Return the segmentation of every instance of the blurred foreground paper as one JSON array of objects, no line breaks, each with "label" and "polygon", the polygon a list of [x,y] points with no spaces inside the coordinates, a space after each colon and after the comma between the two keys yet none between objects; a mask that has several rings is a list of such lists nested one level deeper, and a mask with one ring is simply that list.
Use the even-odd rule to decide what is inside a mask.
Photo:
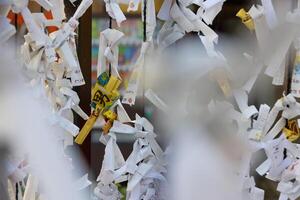
[{"label": "blurred foreground paper", "polygon": [[[13,47],[6,46],[5,51],[1,45],[0,51],[3,52],[0,56],[1,63],[0,66],[0,94],[1,98],[0,111],[1,109],[0,118],[0,141],[8,143],[14,152],[11,153],[20,152],[28,155],[28,161],[30,164],[30,170],[39,181],[39,186],[42,190],[45,197],[50,200],[63,200],[70,199],[79,200],[83,198],[74,193],[73,182],[73,173],[68,158],[64,155],[60,138],[56,136],[65,132],[59,127],[51,126],[48,120],[52,114],[50,107],[47,100],[43,98],[38,99],[34,97],[32,89],[25,86],[24,78],[20,75],[18,63],[14,54]],[[83,168],[83,166],[75,166],[79,168]],[[3,196],[1,195],[1,200]]]}]

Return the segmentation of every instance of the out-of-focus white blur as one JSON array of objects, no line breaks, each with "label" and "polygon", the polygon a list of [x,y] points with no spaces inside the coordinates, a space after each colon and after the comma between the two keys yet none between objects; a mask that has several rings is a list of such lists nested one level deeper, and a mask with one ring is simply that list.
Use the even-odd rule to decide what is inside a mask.
[{"label": "out-of-focus white blur", "polygon": [[[238,172],[245,170],[243,158],[250,154],[250,148],[244,138],[248,129],[244,129],[245,135],[237,135],[239,128],[235,122],[227,121],[227,113],[221,111],[214,115],[209,112],[208,105],[212,99],[220,101],[228,101],[238,110],[233,97],[225,98],[216,80],[212,79],[208,72],[218,68],[222,68],[229,72],[229,81],[233,89],[240,89],[255,72],[258,66],[245,57],[242,53],[246,52],[263,64],[262,58],[272,57],[272,50],[277,48],[279,35],[285,35],[287,29],[295,31],[292,25],[284,24],[275,29],[276,34],[270,35],[269,50],[265,52],[259,51],[255,42],[246,37],[237,39],[222,37],[223,41],[217,46],[227,60],[224,62],[207,56],[197,37],[177,44],[171,50],[153,58],[146,66],[146,88],[152,88],[170,107],[171,113],[159,113],[154,120],[156,125],[167,134],[165,143],[169,143],[172,154],[169,165],[170,193],[172,200],[201,199],[219,200],[224,199],[245,199],[242,195],[243,182]],[[249,95],[249,105],[253,104],[258,107],[261,103],[267,103],[271,108],[282,92],[278,92],[279,87],[272,85],[272,79],[264,74],[265,66],[260,73]],[[252,158],[252,162],[258,159],[264,159],[262,154],[257,158]],[[293,37],[296,37],[298,33],[294,32]],[[280,41],[285,40],[282,36]]]},{"label": "out-of-focus white blur", "polygon": [[[10,149],[12,154],[17,155],[28,155],[29,170],[39,181],[39,190],[45,195],[46,199],[58,200],[85,199],[86,194],[80,193],[73,187],[76,179],[73,172],[69,161],[62,150],[63,144],[59,142],[58,137],[63,130],[58,127],[50,126],[49,119],[52,114],[47,99],[36,98],[33,90],[29,87],[21,74],[21,66],[18,64],[20,60],[13,45],[8,44],[0,46],[0,72],[0,134],[1,145],[5,145]],[[72,157],[75,161],[80,160],[80,157]],[[84,168],[83,164],[82,166],[76,166],[76,168]]]}]

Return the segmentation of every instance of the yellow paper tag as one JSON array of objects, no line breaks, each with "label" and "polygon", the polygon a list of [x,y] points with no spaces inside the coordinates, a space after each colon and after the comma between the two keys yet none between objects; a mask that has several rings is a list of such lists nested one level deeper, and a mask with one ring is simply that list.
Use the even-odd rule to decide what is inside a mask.
[{"label": "yellow paper tag", "polygon": [[240,9],[238,13],[235,15],[241,19],[243,24],[250,30],[251,30],[251,31],[255,29],[255,26],[253,20],[249,14],[242,8],[243,9]]},{"label": "yellow paper tag", "polygon": [[[106,113],[107,119],[108,117],[111,125],[112,121],[117,118],[115,113],[111,111],[110,113],[109,110],[108,110],[120,96],[118,90],[119,85],[120,86],[121,82],[118,78],[114,76],[110,76],[109,80],[107,82],[107,75],[105,71],[104,73],[99,76],[98,79],[97,83],[95,85],[92,90],[92,101],[91,105],[94,109],[93,113],[86,122],[84,126],[74,141],[78,144],[82,144],[89,133],[92,129],[97,119],[100,114]],[[109,123],[106,128],[105,126],[106,132],[110,130]]]},{"label": "yellow paper tag", "polygon": [[108,133],[113,124],[113,122],[109,120],[109,122],[108,120],[102,128],[103,133],[106,134]]},{"label": "yellow paper tag", "polygon": [[292,142],[296,141],[300,136],[299,128],[297,124],[297,120],[292,120],[288,121],[287,129],[286,127],[285,129],[284,127],[283,132],[288,140]]},{"label": "yellow paper tag", "polygon": [[117,114],[114,112],[110,110],[109,110],[105,112],[104,111],[103,115],[106,119],[112,121],[117,119]]},{"label": "yellow paper tag", "polygon": [[76,143],[78,144],[82,144],[92,129],[98,117],[99,116],[97,116],[93,114],[92,114],[86,122],[85,124],[78,135],[77,136],[75,140]]}]

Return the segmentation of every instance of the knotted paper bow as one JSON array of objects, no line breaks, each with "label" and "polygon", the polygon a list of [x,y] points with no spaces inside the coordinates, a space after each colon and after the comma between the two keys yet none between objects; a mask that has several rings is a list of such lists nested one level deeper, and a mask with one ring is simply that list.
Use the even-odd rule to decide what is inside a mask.
[{"label": "knotted paper bow", "polygon": [[112,72],[111,70],[112,75],[121,78],[118,72],[118,45],[120,41],[124,35],[123,33],[117,30],[113,29],[107,29],[100,33],[99,50],[97,68],[97,76],[98,76],[104,72],[109,70],[109,65],[112,65],[111,66]]},{"label": "knotted paper bow", "polygon": [[102,162],[102,167],[97,179],[98,183],[94,191],[94,193],[98,198],[110,200],[111,199],[119,199],[121,194],[118,190],[118,189],[114,183],[115,183],[115,178],[114,174],[116,170],[122,167],[125,163],[125,161],[121,152],[116,142],[116,136],[114,133],[110,133],[107,135],[102,135],[100,139],[101,142],[106,145],[105,150],[104,158]]}]

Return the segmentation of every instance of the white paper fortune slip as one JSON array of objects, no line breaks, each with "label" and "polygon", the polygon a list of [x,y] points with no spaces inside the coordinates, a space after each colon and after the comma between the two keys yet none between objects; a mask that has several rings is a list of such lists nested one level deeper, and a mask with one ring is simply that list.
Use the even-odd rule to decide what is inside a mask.
[{"label": "white paper fortune slip", "polygon": [[160,19],[164,21],[167,21],[171,19],[170,15],[170,11],[172,4],[172,0],[164,0],[162,5],[157,16]]},{"label": "white paper fortune slip", "polygon": [[78,179],[74,184],[74,188],[78,190],[78,191],[81,190],[85,189],[87,187],[92,184],[92,182],[88,180],[88,174],[85,174],[85,175]]},{"label": "white paper fortune slip", "polygon": [[168,47],[183,37],[184,37],[185,33],[185,31],[179,26],[175,23],[175,25],[172,20],[165,22],[163,26],[159,32],[158,37],[158,41],[160,50],[162,50]]},{"label": "white paper fortune slip", "polygon": [[31,174],[30,174],[27,181],[25,191],[24,193],[23,200],[31,200],[36,198],[36,194],[38,187],[38,181],[36,177],[35,177]]},{"label": "white paper fortune slip", "polygon": [[104,72],[109,70],[109,62],[111,65],[111,74],[115,76],[121,78],[118,72],[118,45],[120,41],[123,37],[124,35],[125,34],[115,29],[106,29],[100,33],[99,46],[99,50],[97,66],[97,76],[98,76]]},{"label": "white paper fortune slip", "polygon": [[168,113],[169,109],[167,105],[154,93],[152,89],[148,89],[145,94],[145,97],[152,103],[157,107],[166,113]]},{"label": "white paper fortune slip", "polygon": [[269,26],[272,30],[278,23],[277,16],[278,15],[276,15],[272,1],[273,0],[261,0],[263,8],[264,8],[264,12]]},{"label": "white paper fortune slip", "polygon": [[267,46],[268,38],[270,35],[270,30],[268,27],[267,23],[263,10],[262,6],[256,5],[258,6],[253,5],[249,11],[250,12],[248,12],[252,19],[253,19],[255,27],[255,31],[258,42],[258,44],[261,50],[262,51],[266,50]]},{"label": "white paper fortune slip", "polygon": [[119,26],[120,26],[122,22],[126,20],[126,18],[121,9],[120,8],[120,7],[117,1],[115,0],[104,0],[106,8],[106,12],[108,13],[111,18],[115,19],[118,25]]},{"label": "white paper fortune slip", "polygon": [[140,83],[141,76],[142,72],[143,69],[144,71],[145,59],[146,53],[147,53],[151,45],[151,42],[143,42],[141,47],[140,54],[135,64],[132,72],[129,79],[128,85],[126,89],[125,93],[122,100],[122,103],[130,105],[130,106],[135,104],[135,102],[138,90]]},{"label": "white paper fortune slip", "polygon": [[222,9],[223,3],[226,1],[224,0],[215,0],[213,1],[205,1],[200,3],[200,6],[202,6],[198,9],[197,14],[199,16],[204,20],[206,24],[212,24],[213,21],[217,15]]},{"label": "white paper fortune slip", "polygon": [[239,108],[245,117],[248,119],[252,116],[258,113],[258,112],[255,106],[254,105],[250,106],[248,106],[248,95],[245,91],[241,90],[235,90],[233,93],[234,96],[237,103],[239,107]]},{"label": "white paper fortune slip", "polygon": [[64,0],[51,0],[51,2],[53,6],[51,10],[54,20],[61,22],[62,21],[67,18],[66,17],[64,10],[65,8]]}]

